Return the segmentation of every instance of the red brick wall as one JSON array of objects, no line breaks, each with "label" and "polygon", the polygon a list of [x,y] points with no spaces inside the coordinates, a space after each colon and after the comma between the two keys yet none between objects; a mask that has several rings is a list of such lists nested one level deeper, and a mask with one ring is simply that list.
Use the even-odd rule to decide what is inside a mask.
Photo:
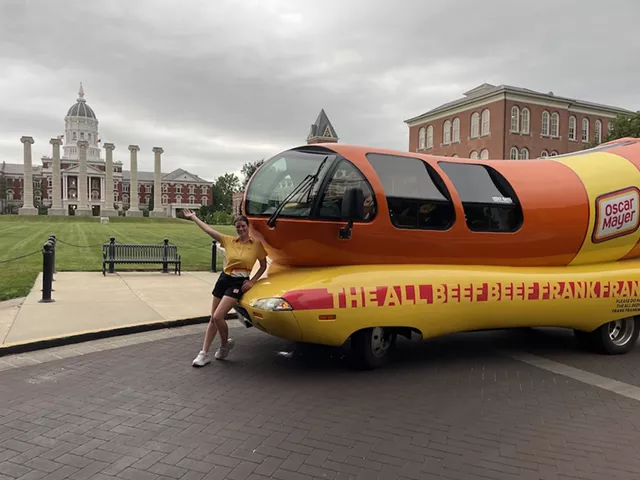
[{"label": "red brick wall", "polygon": [[[450,156],[454,154],[467,159],[473,150],[480,154],[481,150],[488,149],[490,158],[503,158],[503,144],[505,101],[500,100],[477,108],[467,110],[418,125],[410,127],[409,142],[409,148],[411,152],[416,152],[419,145],[419,129],[433,124],[434,129],[433,138],[433,148],[423,150],[419,153]],[[489,109],[490,115],[490,135],[470,139],[471,129],[471,117],[474,112],[481,114],[484,109]],[[460,143],[452,143],[448,145],[442,145],[445,120],[453,121],[456,117],[460,119]],[[482,121],[480,116],[479,125],[479,133],[481,133]],[[453,126],[450,132],[453,140]]]}]

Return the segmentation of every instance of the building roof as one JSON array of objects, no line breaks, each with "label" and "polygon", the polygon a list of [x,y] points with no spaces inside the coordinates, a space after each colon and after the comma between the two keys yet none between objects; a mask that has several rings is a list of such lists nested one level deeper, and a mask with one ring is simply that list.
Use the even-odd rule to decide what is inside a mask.
[{"label": "building roof", "polygon": [[322,108],[315,122],[311,126],[309,134],[307,139],[316,138],[327,138],[338,139],[337,134],[328,117]]},{"label": "building roof", "polygon": [[464,93],[464,97],[445,103],[426,112],[405,120],[405,123],[410,123],[425,117],[444,112],[450,109],[500,94],[505,94],[509,93],[522,95],[550,101],[566,102],[575,106],[617,113],[627,114],[634,113],[633,111],[618,107],[556,95],[552,92],[544,93],[525,88],[508,85],[502,85],[496,86],[488,83],[484,83]]},{"label": "building roof", "polygon": [[89,107],[84,98],[84,93],[82,83],[80,85],[79,93],[78,91],[79,96],[75,104],[71,106],[67,113],[67,116],[73,116],[84,117],[98,120],[93,110]]}]

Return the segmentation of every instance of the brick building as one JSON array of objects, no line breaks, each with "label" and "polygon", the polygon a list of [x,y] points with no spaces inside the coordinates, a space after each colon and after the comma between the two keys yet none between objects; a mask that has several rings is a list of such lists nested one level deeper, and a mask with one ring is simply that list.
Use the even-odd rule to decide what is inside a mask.
[{"label": "brick building", "polygon": [[[84,160],[87,206],[93,216],[113,213],[117,210],[128,210],[127,215],[140,214],[149,207],[154,191],[155,171],[137,171],[137,151],[136,160],[137,202],[133,202],[131,187],[131,170],[123,169],[123,161],[113,161],[112,188],[107,187],[109,182],[101,147],[115,149],[112,144],[102,144],[98,129],[99,122],[93,110],[86,102],[81,84],[77,102],[70,107],[65,117],[65,133],[50,141],[61,145],[63,153],[59,160],[59,172],[54,172],[52,156],[42,156],[40,165],[32,165],[33,200],[32,204],[35,208],[52,206],[54,192],[53,183],[56,173],[60,182],[58,187],[60,206],[54,214],[75,215],[79,202],[82,164]],[[161,192],[160,196],[162,215],[175,217],[182,208],[194,208],[200,205],[212,203],[212,183],[180,167],[168,173],[160,172]],[[24,203],[23,198],[25,164],[0,161],[0,184],[3,200],[0,204],[0,213],[17,213]],[[132,155],[125,146],[121,149],[128,156]],[[116,155],[119,149],[112,152]],[[135,150],[138,146],[130,146]]]},{"label": "brick building", "polygon": [[634,113],[626,109],[557,96],[550,92],[545,94],[528,89],[504,85],[496,86],[486,83],[464,93],[462,98],[446,103],[415,117],[405,120],[409,128],[409,151],[437,155],[468,158],[497,159],[518,159],[541,158],[582,150],[588,145],[601,143],[617,115]]}]

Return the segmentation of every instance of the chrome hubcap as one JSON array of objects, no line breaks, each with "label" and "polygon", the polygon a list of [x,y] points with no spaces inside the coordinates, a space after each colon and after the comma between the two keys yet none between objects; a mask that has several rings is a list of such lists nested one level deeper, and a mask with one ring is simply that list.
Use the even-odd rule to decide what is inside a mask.
[{"label": "chrome hubcap", "polygon": [[634,320],[632,316],[627,318],[615,321],[609,323],[608,330],[609,335],[610,339],[614,344],[618,346],[622,346],[629,342],[634,330]]},{"label": "chrome hubcap", "polygon": [[373,354],[377,357],[382,357],[390,347],[390,335],[385,333],[384,329],[380,327],[376,327],[372,329],[372,334],[371,345]]}]

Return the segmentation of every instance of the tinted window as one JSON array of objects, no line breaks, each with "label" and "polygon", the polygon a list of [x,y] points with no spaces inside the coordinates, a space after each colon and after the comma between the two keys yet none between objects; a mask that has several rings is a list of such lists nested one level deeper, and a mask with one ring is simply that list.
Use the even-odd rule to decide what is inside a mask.
[{"label": "tinted window", "polygon": [[342,219],[342,202],[346,189],[350,187],[357,187],[363,190],[364,197],[364,217],[357,220],[362,221],[370,221],[375,216],[376,210],[376,205],[373,191],[363,175],[354,165],[347,161],[342,160],[338,165],[328,184],[321,203],[319,213],[319,218],[338,219]]},{"label": "tinted window", "polygon": [[317,195],[323,177],[328,170],[335,156],[331,155],[327,158],[327,153],[316,151],[299,151],[291,150],[276,156],[266,162],[254,175],[247,190],[246,201],[246,210],[249,215],[271,215],[290,193],[309,175],[313,175],[319,172],[318,179],[312,188],[304,188],[286,203],[280,214],[281,217],[309,217],[312,204]]},{"label": "tinted window", "polygon": [[383,186],[389,209],[392,224],[399,228],[412,228],[441,230],[450,228],[455,219],[454,208],[444,182],[432,168],[422,160],[403,156],[368,153],[367,157],[380,179]]},{"label": "tinted window", "polygon": [[467,226],[471,231],[494,232],[514,232],[521,227],[523,220],[522,210],[515,193],[504,177],[491,167],[482,165],[444,162],[438,162],[442,169],[450,178],[462,201]]}]

